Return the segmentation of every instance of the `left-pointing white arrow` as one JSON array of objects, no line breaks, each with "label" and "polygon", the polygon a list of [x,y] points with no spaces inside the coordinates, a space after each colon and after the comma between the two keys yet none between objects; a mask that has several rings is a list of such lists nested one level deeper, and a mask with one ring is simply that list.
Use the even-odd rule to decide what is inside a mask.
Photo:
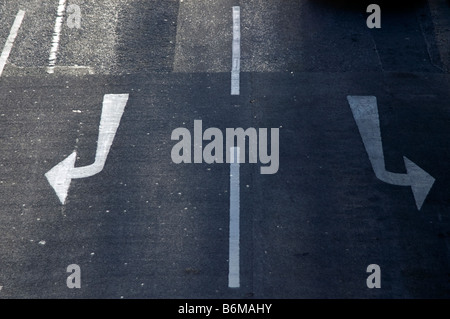
[{"label": "left-pointing white arrow", "polygon": [[75,151],[65,159],[50,170],[45,175],[48,181],[55,191],[61,203],[64,205],[66,200],[71,181],[73,179],[90,177],[101,172],[104,166],[111,146],[113,141],[129,96],[128,94],[108,94],[104,96],[103,103],[96,154],[94,163],[90,165],[82,167],[75,167],[76,155]]}]

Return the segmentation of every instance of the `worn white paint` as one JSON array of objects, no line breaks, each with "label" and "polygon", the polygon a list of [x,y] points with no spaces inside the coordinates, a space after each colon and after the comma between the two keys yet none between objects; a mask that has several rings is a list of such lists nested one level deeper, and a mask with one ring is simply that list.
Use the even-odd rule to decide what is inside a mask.
[{"label": "worn white paint", "polygon": [[240,41],[241,37],[240,26],[240,7],[235,5],[232,9],[233,23],[233,31],[232,54],[232,59],[231,82],[231,95],[240,95],[240,58],[241,54]]},{"label": "worn white paint", "polygon": [[88,166],[80,167],[75,168],[76,152],[74,152],[65,159],[50,170],[45,175],[51,185],[54,189],[61,203],[64,204],[67,196],[71,181],[73,179],[90,177],[101,172],[104,166],[111,146],[117,130],[129,96],[128,94],[108,94],[104,96],[103,105],[98,137],[96,154],[94,163]]},{"label": "worn white paint", "polygon": [[56,64],[57,56],[57,52],[59,47],[60,35],[61,33],[64,16],[64,14],[66,10],[66,0],[60,0],[59,3],[57,11],[57,17],[55,23],[52,41],[52,44],[49,57],[49,64],[47,68],[47,72],[50,73],[54,73],[54,68]]},{"label": "worn white paint", "polygon": [[410,186],[413,192],[417,208],[420,210],[431,188],[434,183],[435,179],[409,159],[404,157],[405,166],[407,171],[406,174],[393,173],[386,170],[377,105],[377,101],[375,96],[348,96],[347,98],[354,116],[367,153],[376,177],[384,182],[394,185],[403,186]]},{"label": "worn white paint", "polygon": [[239,161],[240,151],[239,147],[232,147],[230,150],[230,212],[229,235],[229,265],[228,286],[231,288],[236,288],[240,287],[240,190]]},{"label": "worn white paint", "polygon": [[10,32],[1,55],[0,58],[0,77],[2,74],[5,66],[8,59],[19,30],[26,12],[22,10],[19,10],[17,14],[13,24],[10,30]]}]

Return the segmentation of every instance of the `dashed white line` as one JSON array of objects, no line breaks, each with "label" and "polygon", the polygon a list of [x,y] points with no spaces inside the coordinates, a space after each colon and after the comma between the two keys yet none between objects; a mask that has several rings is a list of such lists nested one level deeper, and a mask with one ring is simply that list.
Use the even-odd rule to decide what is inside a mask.
[{"label": "dashed white line", "polygon": [[66,8],[66,0],[60,0],[59,3],[57,12],[57,16],[54,29],[52,41],[52,46],[50,52],[49,61],[49,65],[47,68],[47,72],[51,74],[52,73],[54,73],[54,68],[56,64],[57,56],[57,52],[59,47],[60,35],[61,32],[64,15]]},{"label": "dashed white line", "polygon": [[240,29],[240,7],[235,5],[232,9],[233,21],[233,31],[232,54],[232,60],[231,83],[231,95],[240,95],[240,54],[241,56],[240,43],[241,34]]},{"label": "dashed white line", "polygon": [[19,29],[22,23],[25,13],[25,11],[21,10],[20,9],[16,16],[15,20],[12,27],[11,28],[10,33],[6,42],[4,48],[0,57],[0,76],[2,75],[3,71],[4,68],[8,59]]},{"label": "dashed white line", "polygon": [[239,165],[240,151],[239,147],[232,147],[230,150],[230,213],[229,236],[229,265],[228,284],[229,288],[240,288],[240,212],[240,186]]}]

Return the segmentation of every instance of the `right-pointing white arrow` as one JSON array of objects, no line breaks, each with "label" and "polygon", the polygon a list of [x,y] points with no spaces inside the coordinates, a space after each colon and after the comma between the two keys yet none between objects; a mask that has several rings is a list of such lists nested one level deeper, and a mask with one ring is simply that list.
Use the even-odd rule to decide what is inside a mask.
[{"label": "right-pointing white arrow", "polygon": [[108,94],[104,96],[96,153],[94,163],[90,165],[82,167],[75,167],[76,155],[75,151],[65,159],[50,170],[45,175],[48,181],[55,191],[62,204],[64,204],[67,196],[70,185],[72,179],[83,178],[92,176],[101,172],[105,164],[107,156],[113,141],[128,99],[128,94]]},{"label": "right-pointing white arrow", "polygon": [[354,118],[356,122],[375,174],[377,178],[387,183],[400,186],[410,186],[412,190],[418,210],[420,210],[430,190],[434,183],[435,179],[408,158],[404,157],[404,160],[407,173],[403,174],[394,173],[386,171],[380,128],[376,96],[348,96],[347,99],[350,105]]}]

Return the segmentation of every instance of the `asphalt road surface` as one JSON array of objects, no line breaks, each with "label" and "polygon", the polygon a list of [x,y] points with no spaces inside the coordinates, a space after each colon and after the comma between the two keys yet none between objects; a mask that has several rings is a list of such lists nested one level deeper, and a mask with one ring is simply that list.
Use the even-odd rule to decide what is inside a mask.
[{"label": "asphalt road surface", "polygon": [[[381,28],[368,28],[366,8],[370,2],[301,0],[146,0],[64,1],[2,0],[0,8],[0,94],[0,298],[428,298],[450,298],[450,3],[445,0],[416,1],[405,7],[379,2]],[[258,134],[256,163],[250,161],[251,136],[240,152],[248,156],[239,164],[227,161],[227,133],[238,127]],[[212,143],[201,132],[214,132],[216,162],[209,163],[198,153]],[[274,174],[261,174],[270,153]],[[353,111],[349,97],[355,97],[357,110]],[[269,142],[264,144],[263,129],[267,129]],[[175,146],[187,145],[174,155]],[[267,146],[267,157],[260,155]],[[183,130],[183,137],[173,133]]]}]

